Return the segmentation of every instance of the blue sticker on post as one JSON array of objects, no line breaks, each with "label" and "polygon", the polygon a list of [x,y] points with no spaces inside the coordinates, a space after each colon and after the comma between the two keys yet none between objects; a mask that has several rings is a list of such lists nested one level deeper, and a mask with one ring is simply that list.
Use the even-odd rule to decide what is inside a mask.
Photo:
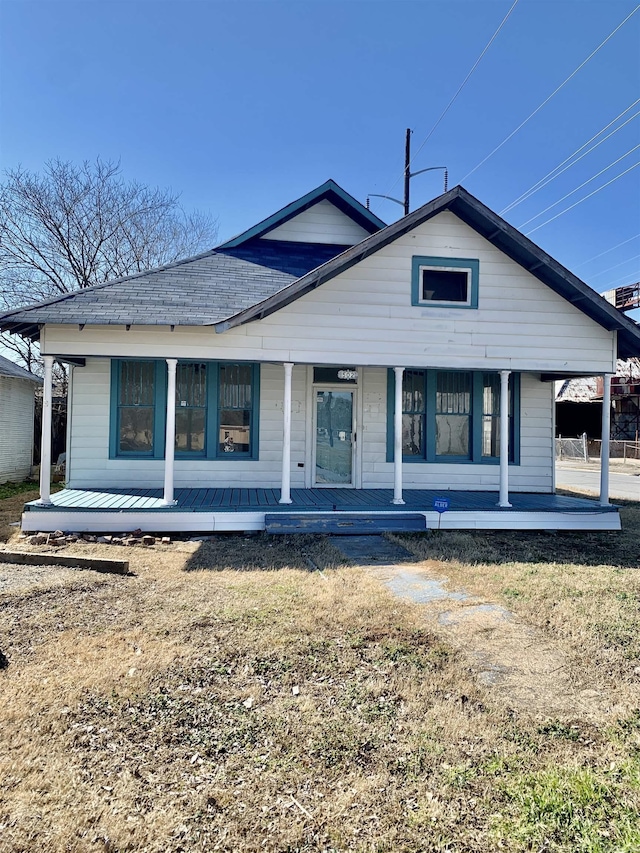
[{"label": "blue sticker on post", "polygon": [[439,513],[446,512],[449,508],[450,503],[448,498],[436,497],[434,500],[434,509]]}]

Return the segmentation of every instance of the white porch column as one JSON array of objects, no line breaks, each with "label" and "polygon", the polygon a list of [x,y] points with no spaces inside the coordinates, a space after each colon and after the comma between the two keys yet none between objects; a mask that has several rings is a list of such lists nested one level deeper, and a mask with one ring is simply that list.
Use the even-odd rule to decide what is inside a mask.
[{"label": "white porch column", "polygon": [[394,367],[395,379],[395,400],[394,423],[394,495],[392,503],[396,505],[401,505],[405,503],[402,496],[403,485],[402,478],[403,473],[402,466],[402,392],[404,367]]},{"label": "white porch column", "polygon": [[500,391],[500,483],[499,506],[507,508],[512,506],[509,500],[509,471],[508,467],[509,461],[509,388],[508,384],[510,371],[503,369],[500,373],[501,382]]},{"label": "white porch column", "polygon": [[163,502],[167,505],[174,505],[174,471],[175,449],[175,412],[176,390],[176,373],[177,359],[167,358],[168,373],[166,415],[165,471],[164,476],[164,491]]},{"label": "white porch column", "polygon": [[52,422],[52,378],[53,356],[44,356],[44,379],[42,413],[42,419],[40,471],[40,493],[39,504],[44,505],[51,505],[50,494]]},{"label": "white porch column", "polygon": [[609,466],[610,444],[611,400],[611,374],[603,374],[602,427],[600,485],[600,498],[599,502],[601,506],[609,506]]},{"label": "white porch column", "polygon": [[283,407],[283,444],[282,467],[282,476],[280,504],[292,504],[290,494],[291,464],[291,416],[292,394],[292,377],[293,363],[284,363],[284,384]]}]

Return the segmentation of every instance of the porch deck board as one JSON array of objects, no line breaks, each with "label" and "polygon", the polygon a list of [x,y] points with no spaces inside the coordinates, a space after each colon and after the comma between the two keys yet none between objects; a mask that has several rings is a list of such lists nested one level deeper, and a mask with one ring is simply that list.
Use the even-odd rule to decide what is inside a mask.
[{"label": "porch deck board", "polygon": [[392,504],[393,489],[373,489],[361,490],[321,488],[291,490],[292,504],[279,505],[279,489],[247,488],[177,489],[175,493],[176,505],[169,508],[162,503],[163,489],[107,488],[91,490],[66,488],[52,495],[50,506],[38,506],[35,501],[27,504],[26,511],[43,512],[62,509],[91,512],[111,510],[163,512],[258,511],[268,508],[269,512],[350,511],[396,512],[409,511],[433,511],[435,498],[448,497],[450,510],[459,512],[494,511],[502,513],[515,512],[558,512],[597,513],[617,511],[617,507],[602,507],[593,499],[548,494],[516,493],[510,495],[511,508],[498,508],[498,493],[490,491],[445,491],[408,489],[403,492],[405,504],[397,507]]}]

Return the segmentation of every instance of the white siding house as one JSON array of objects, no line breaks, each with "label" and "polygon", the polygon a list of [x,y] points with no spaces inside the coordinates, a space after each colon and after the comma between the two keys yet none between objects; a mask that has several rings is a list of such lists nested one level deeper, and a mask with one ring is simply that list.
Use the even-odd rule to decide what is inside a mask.
[{"label": "white siding house", "polygon": [[29,476],[32,464],[34,433],[34,396],[36,387],[42,383],[40,379],[7,359],[0,355],[0,483],[21,481]]},{"label": "white siding house", "polygon": [[430,525],[437,517],[433,500],[450,501],[443,526],[615,528],[620,523],[604,489],[598,506],[554,496],[554,380],[578,375],[611,375],[618,357],[640,353],[640,334],[636,325],[459,186],[388,227],[331,181],[205,255],[0,317],[0,327],[39,340],[49,374],[54,357],[71,365],[66,490],[53,498],[45,492],[41,505],[24,515],[27,529],[94,525],[93,529],[121,529],[123,511],[135,526],[150,529],[277,529],[310,516],[325,524],[327,514],[368,516],[386,530],[400,523]]}]

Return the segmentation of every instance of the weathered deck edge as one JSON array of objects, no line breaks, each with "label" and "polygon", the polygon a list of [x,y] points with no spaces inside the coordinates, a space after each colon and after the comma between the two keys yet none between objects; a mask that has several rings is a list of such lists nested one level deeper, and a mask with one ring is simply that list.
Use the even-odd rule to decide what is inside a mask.
[{"label": "weathered deck edge", "polygon": [[[376,533],[385,530],[384,520],[394,513],[393,508],[383,502],[381,494],[377,505],[344,505],[339,507],[287,505],[214,507],[202,504],[187,507],[158,505],[159,501],[153,497],[142,497],[142,505],[122,508],[101,506],[97,493],[86,492],[90,506],[39,505],[35,502],[26,505],[22,518],[22,529],[26,532],[58,530],[80,532],[124,532],[138,529],[151,533],[183,532],[200,533],[266,530],[265,516],[284,512],[291,518],[300,517],[300,532],[306,532],[313,517],[335,515],[336,524],[349,513],[358,513],[376,519]],[[440,515],[427,505],[427,494],[422,508],[408,504],[395,510],[400,514],[421,514],[425,520],[425,529],[459,530],[590,530],[613,531],[622,529],[617,506],[603,507],[588,499],[559,499],[555,496],[535,496],[540,508],[503,508],[492,506],[452,509]]]}]

